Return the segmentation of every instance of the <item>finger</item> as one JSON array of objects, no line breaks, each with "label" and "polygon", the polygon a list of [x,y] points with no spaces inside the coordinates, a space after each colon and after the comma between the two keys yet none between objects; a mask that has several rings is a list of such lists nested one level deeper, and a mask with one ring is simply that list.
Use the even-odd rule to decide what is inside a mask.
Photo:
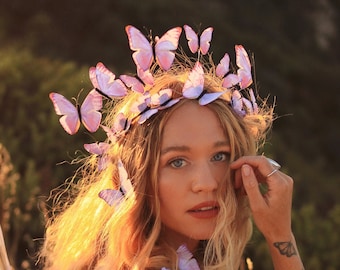
[{"label": "finger", "polygon": [[[262,182],[265,180],[266,176],[272,174],[273,170],[277,169],[279,165],[275,162],[270,159],[269,159],[264,156],[243,156],[230,164],[230,168],[234,170],[240,169],[244,164],[247,164],[253,167],[254,171],[257,176],[262,176]],[[277,165],[274,164],[276,163]]]},{"label": "finger", "polygon": [[241,170],[239,169],[237,170],[235,170],[234,175],[234,185],[235,189],[240,189],[242,186],[243,185],[242,180]]},{"label": "finger", "polygon": [[246,194],[245,190],[243,186],[242,177],[241,169],[239,169],[235,171],[234,176],[234,187],[236,191],[236,193],[240,196],[245,196]]},{"label": "finger", "polygon": [[259,188],[259,184],[256,177],[252,167],[246,164],[244,164],[241,169],[242,173],[242,177],[243,185],[248,196],[249,201],[251,209],[254,211],[254,209],[258,208],[262,208],[265,206],[265,202]]}]

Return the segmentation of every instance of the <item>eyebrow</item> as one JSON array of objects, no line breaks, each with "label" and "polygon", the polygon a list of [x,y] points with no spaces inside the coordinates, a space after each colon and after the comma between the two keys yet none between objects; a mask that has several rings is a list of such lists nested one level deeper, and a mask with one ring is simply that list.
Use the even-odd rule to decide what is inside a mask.
[{"label": "eyebrow", "polygon": [[171,146],[167,147],[161,150],[161,155],[163,155],[169,152],[174,151],[178,151],[185,152],[189,151],[190,148],[186,146]]},{"label": "eyebrow", "polygon": [[[161,155],[163,155],[169,152],[173,151],[188,152],[190,149],[190,147],[183,145],[178,145],[173,146],[170,146],[165,148],[161,150]],[[213,146],[214,148],[222,146],[230,146],[229,142],[227,141],[216,141]]]}]

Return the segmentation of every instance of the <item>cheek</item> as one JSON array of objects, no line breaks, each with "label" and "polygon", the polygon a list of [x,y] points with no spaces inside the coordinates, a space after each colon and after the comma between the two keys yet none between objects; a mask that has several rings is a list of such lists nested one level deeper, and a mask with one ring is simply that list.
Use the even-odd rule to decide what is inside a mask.
[{"label": "cheek", "polygon": [[180,189],[177,184],[173,183],[175,182],[170,180],[172,179],[167,179],[161,178],[158,184],[159,186],[159,196],[160,202],[165,204],[174,199],[172,198],[174,198],[180,195]]}]

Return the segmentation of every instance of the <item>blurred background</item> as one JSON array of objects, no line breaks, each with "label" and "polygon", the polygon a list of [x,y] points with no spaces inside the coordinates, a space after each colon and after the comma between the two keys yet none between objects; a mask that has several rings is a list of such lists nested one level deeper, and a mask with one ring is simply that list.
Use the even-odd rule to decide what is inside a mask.
[{"label": "blurred background", "polygon": [[[306,269],[314,270],[318,269],[331,270],[340,269],[340,199],[339,192],[340,170],[340,88],[339,84],[340,74],[340,0],[288,0],[284,1],[262,0],[246,1],[208,0],[146,0],[142,1],[128,0],[56,0],[0,0],[0,221],[4,234],[11,263],[15,269],[37,269],[36,254],[44,236],[44,224],[51,202],[47,200],[51,190],[63,183],[66,178],[72,176],[77,167],[70,162],[83,153],[83,144],[97,140],[102,135],[88,134],[82,127],[78,134],[70,136],[62,129],[48,97],[49,92],[56,91],[70,99],[78,96],[79,90],[84,89],[79,98],[81,102],[91,86],[88,76],[88,68],[101,61],[117,74],[135,71],[124,29],[125,25],[132,24],[146,34],[152,29],[154,35],[161,35],[172,27],[188,24],[198,31],[210,26],[214,27],[213,40],[211,50],[216,64],[227,51],[234,58],[234,44],[243,44],[249,52],[254,53],[257,90],[262,97],[269,97],[269,103],[275,103],[275,111],[279,117],[275,122],[263,151],[283,165],[283,170],[294,178],[295,184],[292,225]],[[256,231],[245,255],[253,260],[254,269],[272,269],[267,247],[261,235]],[[185,40],[181,39],[181,45],[186,48]]]}]

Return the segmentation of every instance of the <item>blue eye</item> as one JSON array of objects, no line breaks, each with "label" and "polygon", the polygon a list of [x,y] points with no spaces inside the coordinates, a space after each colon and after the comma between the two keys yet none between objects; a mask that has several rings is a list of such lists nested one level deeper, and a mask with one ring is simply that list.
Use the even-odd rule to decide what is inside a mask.
[{"label": "blue eye", "polygon": [[185,161],[182,159],[175,159],[169,162],[169,164],[174,168],[180,168],[184,166],[185,165]]},{"label": "blue eye", "polygon": [[212,159],[214,161],[226,161],[228,159],[229,153],[222,152],[218,152],[220,153],[215,154]]}]

